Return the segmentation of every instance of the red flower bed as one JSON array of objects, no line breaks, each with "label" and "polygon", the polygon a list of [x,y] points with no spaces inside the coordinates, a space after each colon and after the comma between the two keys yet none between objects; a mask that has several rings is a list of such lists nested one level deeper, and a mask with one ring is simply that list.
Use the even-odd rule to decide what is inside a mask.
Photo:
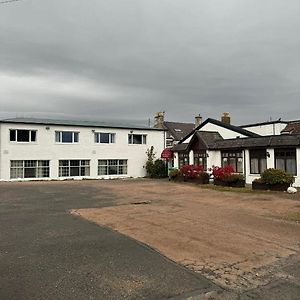
[{"label": "red flower bed", "polygon": [[234,170],[232,166],[230,165],[228,165],[224,167],[213,166],[213,168],[211,169],[213,176],[215,180],[220,180],[220,181],[224,180],[224,178],[234,173]]},{"label": "red flower bed", "polygon": [[181,174],[186,178],[190,179],[194,178],[197,178],[202,171],[203,173],[203,166],[191,165],[183,165],[180,169]]}]

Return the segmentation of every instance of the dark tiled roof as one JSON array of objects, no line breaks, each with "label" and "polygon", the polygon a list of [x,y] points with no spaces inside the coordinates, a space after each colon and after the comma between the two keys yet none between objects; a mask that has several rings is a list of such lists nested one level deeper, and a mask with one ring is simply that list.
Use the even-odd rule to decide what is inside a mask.
[{"label": "dark tiled roof", "polygon": [[211,123],[221,127],[226,128],[233,131],[241,134],[248,137],[256,137],[261,136],[240,127],[229,124],[224,123],[218,120],[210,118],[208,118],[201,124],[196,128],[180,140],[180,143],[183,143],[185,139],[189,138],[190,136],[194,134],[194,132],[198,130],[200,131],[202,127],[204,127],[207,123]]},{"label": "dark tiled roof", "polygon": [[180,152],[185,151],[188,149],[189,144],[187,143],[183,143],[179,144],[176,144],[172,149],[172,151],[176,152]]},{"label": "dark tiled roof", "polygon": [[224,149],[234,149],[241,148],[243,149],[248,148],[271,147],[269,148],[283,147],[296,146],[300,146],[300,135],[276,135],[272,136],[266,136],[251,138],[241,138],[222,140],[216,141],[212,149],[220,150]]},{"label": "dark tiled roof", "polygon": [[28,124],[51,125],[75,126],[82,127],[94,127],[109,128],[130,129],[153,130],[159,131],[160,130],[166,130],[164,129],[160,129],[150,128],[146,126],[143,126],[131,124],[123,124],[111,122],[86,121],[74,120],[61,120],[49,119],[27,118],[11,118],[13,119],[8,119],[0,120],[0,123],[9,123]]},{"label": "dark tiled roof", "polygon": [[214,146],[215,142],[219,140],[223,140],[222,136],[217,132],[211,131],[197,131],[196,134],[202,141],[206,144],[207,148],[210,148]]},{"label": "dark tiled roof", "polygon": [[165,121],[164,124],[165,129],[167,129],[177,142],[178,141],[180,140],[194,130],[195,124],[191,123],[170,122]]},{"label": "dark tiled roof", "polygon": [[286,133],[291,134],[300,134],[300,121],[294,121],[296,122],[291,122],[280,132],[284,134]]}]

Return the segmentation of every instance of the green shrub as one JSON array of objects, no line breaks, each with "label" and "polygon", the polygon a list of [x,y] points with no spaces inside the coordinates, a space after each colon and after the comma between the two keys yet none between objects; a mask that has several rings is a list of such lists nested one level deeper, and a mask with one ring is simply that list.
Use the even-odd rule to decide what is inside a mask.
[{"label": "green shrub", "polygon": [[151,148],[146,151],[147,158],[146,165],[145,165],[147,177],[153,177],[154,169],[154,161],[155,157],[154,148],[152,145]]},{"label": "green shrub", "polygon": [[200,172],[198,175],[199,182],[204,183],[209,183],[210,178],[210,174],[207,174],[209,173],[202,171],[204,172]]},{"label": "green shrub", "polygon": [[223,181],[227,183],[235,183],[244,181],[244,176],[241,174],[233,173],[231,174],[226,175],[223,177]]},{"label": "green shrub", "polygon": [[166,164],[163,160],[159,159],[157,159],[156,161],[155,159],[152,169],[152,174],[150,174],[150,177],[155,178],[162,178],[167,177],[167,171]]},{"label": "green shrub", "polygon": [[179,170],[177,169],[171,169],[169,172],[169,177],[170,179],[174,179],[180,176],[181,174]]},{"label": "green shrub", "polygon": [[271,168],[264,171],[261,175],[261,182],[272,185],[279,184],[285,184],[283,183],[291,184],[294,182],[294,178],[293,175],[290,174],[284,171],[285,170],[275,169]]}]

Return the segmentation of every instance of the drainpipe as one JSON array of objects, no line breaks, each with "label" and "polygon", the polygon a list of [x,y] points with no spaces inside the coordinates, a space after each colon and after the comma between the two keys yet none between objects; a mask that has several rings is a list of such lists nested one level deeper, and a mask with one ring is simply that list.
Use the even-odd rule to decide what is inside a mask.
[{"label": "drainpipe", "polygon": [[243,149],[243,156],[244,170],[245,182],[246,180],[247,175],[246,168],[246,160],[245,149]]},{"label": "drainpipe", "polygon": [[1,146],[2,142],[1,144],[2,140],[1,141],[2,133],[2,126],[0,123],[0,179],[2,179],[1,174],[2,176],[2,171],[1,173],[3,163],[2,160],[2,152],[3,150]]}]

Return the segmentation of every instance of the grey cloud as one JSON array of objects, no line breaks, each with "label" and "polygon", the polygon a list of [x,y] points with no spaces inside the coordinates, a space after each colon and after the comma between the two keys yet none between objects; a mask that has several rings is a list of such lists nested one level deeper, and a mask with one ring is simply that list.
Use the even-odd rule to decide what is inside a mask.
[{"label": "grey cloud", "polygon": [[[100,1],[92,0],[88,1],[54,0],[46,2],[28,0],[12,5],[0,6],[0,72],[17,76],[51,78],[60,82],[77,81],[87,83],[94,92],[87,92],[79,85],[77,92],[63,93],[31,87],[23,91],[2,85],[0,92],[1,110],[13,113],[17,111],[28,111],[47,114],[65,111],[66,116],[88,116],[99,119],[106,117],[129,119],[145,119],[158,110],[166,110],[168,118],[179,121],[192,121],[194,115],[200,113],[205,117],[219,117],[222,111],[230,111],[236,124],[267,120],[271,116],[286,119],[299,119],[298,101],[300,92],[300,62],[298,58],[300,47],[298,32],[300,27],[300,3],[296,0],[285,2],[278,0],[230,0],[226,1],[208,0],[166,0]],[[109,87],[112,95],[107,101],[93,96],[99,92],[100,87]]]}]

